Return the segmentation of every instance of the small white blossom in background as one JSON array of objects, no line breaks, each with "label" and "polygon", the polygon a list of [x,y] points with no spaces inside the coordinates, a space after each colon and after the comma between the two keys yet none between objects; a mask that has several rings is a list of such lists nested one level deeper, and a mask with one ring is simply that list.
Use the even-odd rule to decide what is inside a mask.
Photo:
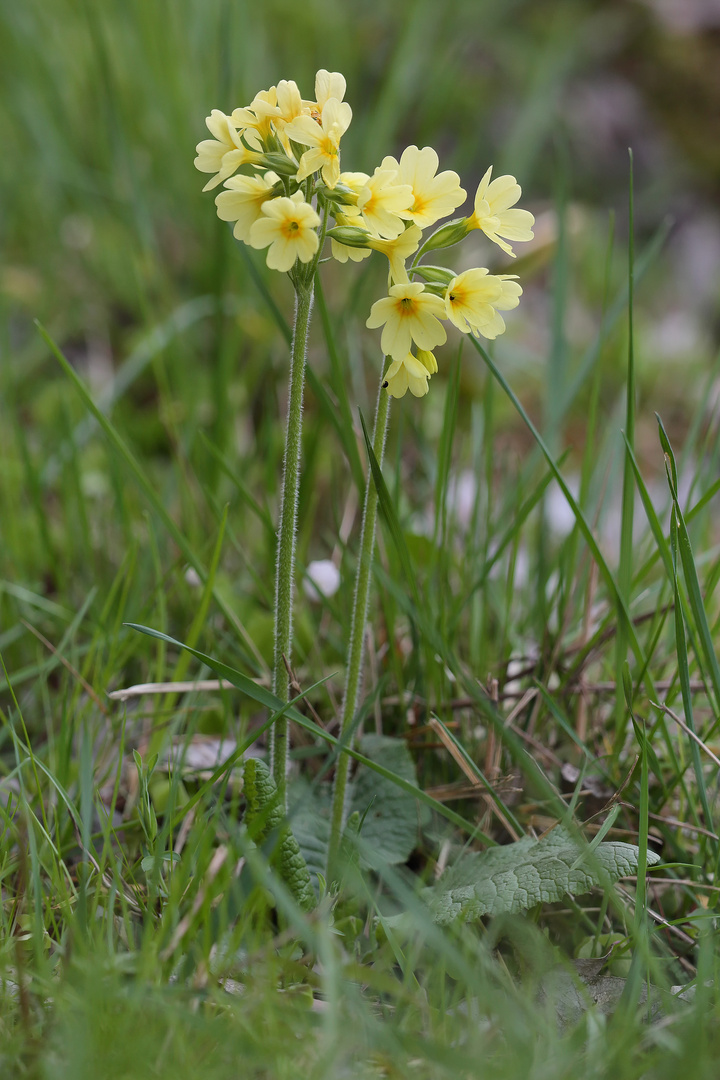
[{"label": "small white blossom in background", "polygon": [[340,574],[338,569],[332,561],[328,559],[310,561],[307,568],[306,577],[303,583],[303,589],[306,595],[310,600],[318,602],[324,597],[329,598],[337,592],[340,582]]},{"label": "small white blossom in background", "polygon": [[197,571],[192,567],[187,567],[184,574],[186,584],[193,588],[200,588],[203,583]]},{"label": "small white blossom in background", "polygon": [[475,470],[466,469],[456,476],[451,476],[448,484],[447,501],[447,509],[454,517],[458,525],[466,529],[470,525],[477,497],[478,485]]}]

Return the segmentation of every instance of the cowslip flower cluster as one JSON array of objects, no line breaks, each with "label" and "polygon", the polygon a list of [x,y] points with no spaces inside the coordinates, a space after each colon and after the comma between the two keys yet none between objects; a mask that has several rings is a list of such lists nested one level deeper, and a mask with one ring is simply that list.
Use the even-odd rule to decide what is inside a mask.
[{"label": "cowslip flower cluster", "polygon": [[267,249],[267,266],[290,274],[294,283],[311,280],[329,238],[330,257],[340,263],[361,261],[377,250],[388,259],[388,294],[372,305],[366,326],[381,329],[381,349],[390,362],[383,383],[391,397],[424,396],[437,365],[433,350],[446,342],[446,321],[463,333],[494,339],[506,329],[501,313],[517,307],[522,291],[515,275],[491,274],[487,268],[473,268],[457,274],[451,269],[422,261],[429,252],[453,246],[477,229],[512,258],[512,243],[532,240],[534,219],[529,211],[515,207],[522,192],[513,175],[493,178],[489,167],[476,190],[472,214],[442,224],[423,242],[423,232],[454,213],[467,199],[456,172],[441,170],[437,153],[430,147],[407,146],[399,159],[387,155],[372,173],[341,171],[339,146],[352,118],[351,107],[344,101],[346,82],[342,74],[321,69],[315,77],[315,100],[304,100],[295,82],[284,80],[228,115],[214,109],[206,122],[212,138],[198,144],[195,165],[201,172],[213,174],[203,190],[224,186],[215,200],[220,219],[234,223],[234,237],[255,249]]}]

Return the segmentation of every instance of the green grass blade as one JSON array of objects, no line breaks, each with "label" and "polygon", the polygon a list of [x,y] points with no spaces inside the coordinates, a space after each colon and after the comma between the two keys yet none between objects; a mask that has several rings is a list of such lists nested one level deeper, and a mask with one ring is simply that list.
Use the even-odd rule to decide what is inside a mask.
[{"label": "green grass blade", "polygon": [[673,451],[659,415],[657,416],[661,444],[666,457],[666,467],[672,498],[678,538],[678,547],[690,608],[699,637],[700,647],[714,692],[716,716],[720,709],[720,669],[706,613],[689,535],[679,502],[677,483],[677,470]]},{"label": "green grass blade", "polygon": [[[186,649],[205,664],[220,677],[230,682],[249,697],[271,710],[274,715],[254,732],[246,744],[246,748],[254,742],[262,731],[267,730],[278,716],[284,715],[313,735],[337,749],[342,749],[360,763],[365,765],[438,813],[467,833],[480,835],[472,824],[403,778],[348,746],[342,745],[338,739],[306,717],[294,707],[294,702],[299,701],[313,689],[327,681],[332,675],[327,676],[310,687],[290,703],[285,704],[273,694],[243,674],[210,656],[186,645],[180,641],[153,629],[139,624],[127,623],[130,628],[152,637],[160,638],[182,649]],[[217,773],[216,779],[223,774],[227,766],[223,765]],[[242,751],[238,750],[234,753],[239,756]]]},{"label": "green grass blade", "polygon": [[453,744],[471,772],[475,775],[485,788],[492,800],[512,827],[520,837],[524,835],[524,830],[512,811],[502,800],[477,764],[462,744],[438,716],[433,714],[434,720],[442,729],[447,739]]},{"label": "green grass blade", "polygon": [[318,402],[325,416],[335,430],[342,446],[351,469],[355,485],[360,492],[364,491],[365,479],[352,421],[347,422],[340,403],[340,412],[319,377],[311,365],[306,365],[306,377],[307,383]]},{"label": "green grass blade", "polygon": [[633,470],[635,481],[658,552],[669,579],[673,578],[673,569],[671,552],[663,529],[655,510],[650,496],[643,479],[633,451],[626,438],[625,442],[627,455]]},{"label": "green grass blade", "polygon": [[319,275],[316,275],[316,298],[330,363],[337,407],[332,402],[329,395],[311,365],[307,366],[306,377],[330,421],[337,432],[351,468],[354,482],[359,493],[364,490],[365,477],[356,439],[351,406],[347,391],[348,379],[342,363],[334,329],[327,307]]},{"label": "green grass blade", "polygon": [[[685,721],[693,733],[697,734],[694,718],[687,648],[677,569],[677,553],[678,543],[676,519],[674,515],[671,528],[672,534],[673,569],[675,639],[678,667],[678,674],[681,691]],[[694,739],[690,739],[690,750],[700,799],[707,829],[714,831],[713,819],[707,792],[700,753],[700,747]]]},{"label": "green grass blade", "polygon": [[377,490],[379,510],[392,540],[408,585],[412,593],[416,609],[421,610],[421,601],[420,594],[405,540],[394,506],[383,477],[381,469],[373,450],[371,441],[361,412],[360,418],[373,481]]},{"label": "green grass blade", "polygon": [[[633,189],[633,158],[630,150],[628,269],[628,352],[627,356],[625,438],[627,448],[624,455],[621,511],[620,554],[617,580],[618,588],[628,609],[631,603],[633,567],[633,534],[635,489],[633,463],[631,456],[634,449],[636,395],[633,327],[634,283],[634,232]],[[615,667],[617,686],[621,684],[623,667],[627,660],[628,621],[619,619],[615,642]],[[616,694],[615,711],[615,743],[617,752],[624,735],[626,716],[621,694]]]},{"label": "green grass blade", "polygon": [[[511,401],[535,439],[570,507],[591,553],[602,575],[617,608],[619,616],[625,619],[628,625],[628,633],[631,646],[640,665],[644,667],[646,663],[644,653],[637,636],[624,598],[590,528],[586,518],[564,479],[557,464],[536,427],[502,374],[483,347],[476,338],[470,337],[472,343]],[[646,671],[645,677],[651,697],[656,695],[650,674]]]},{"label": "green grass blade", "polygon": [[[170,515],[137,459],[111,422],[98,408],[81,379],[40,322],[36,320],[36,325],[42,337],[74,386],[87,409],[92,413],[115,451],[134,477],[139,487],[186,559],[195,570],[203,583],[207,580],[207,570]],[[214,588],[213,596],[220,609],[229,621],[252,646],[237,616],[229,606],[220,590]]]}]

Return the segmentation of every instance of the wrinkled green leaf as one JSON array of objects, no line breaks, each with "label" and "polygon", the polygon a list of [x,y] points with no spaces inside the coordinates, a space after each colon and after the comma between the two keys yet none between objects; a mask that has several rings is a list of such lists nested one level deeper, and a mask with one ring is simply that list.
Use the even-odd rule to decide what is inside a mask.
[{"label": "wrinkled green leaf", "polygon": [[311,910],[317,903],[307,864],[297,841],[285,819],[275,782],[265,762],[255,758],[250,758],[245,761],[244,776],[244,790],[247,804],[245,818],[246,825],[251,826],[255,823],[254,838],[259,844],[274,830],[279,830],[278,855],[278,867],[280,875],[298,904],[304,910]]},{"label": "wrinkled green leaf", "polygon": [[[418,816],[416,800],[405,791],[365,766],[360,766],[353,784],[349,811],[365,815],[360,834],[363,844],[364,861],[371,865],[404,863],[414,849],[417,840]],[[415,766],[404,740],[368,733],[360,741],[360,750],[367,757],[382,764],[413,785],[417,784]]]},{"label": "wrinkled green leaf", "polygon": [[[470,921],[489,915],[520,912],[540,903],[555,903],[566,894],[581,895],[596,887],[606,888],[622,877],[636,873],[640,850],[635,846],[620,842],[600,843],[592,853],[582,844],[573,839],[564,828],[558,827],[538,841],[528,836],[514,843],[467,856],[448,872],[438,885],[427,893],[436,923],[446,925],[456,920]],[[653,865],[659,862],[659,856],[648,850],[646,863]]]},{"label": "wrinkled green leaf", "polygon": [[330,829],[329,811],[330,807],[330,784],[310,785],[304,779],[300,778],[290,783],[288,800],[292,830],[312,876],[325,875]]}]

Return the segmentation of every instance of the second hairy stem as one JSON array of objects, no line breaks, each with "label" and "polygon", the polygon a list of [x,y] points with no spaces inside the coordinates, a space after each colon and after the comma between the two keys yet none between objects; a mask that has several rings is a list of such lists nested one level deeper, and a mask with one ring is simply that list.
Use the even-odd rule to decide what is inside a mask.
[{"label": "second hairy stem", "polygon": [[[359,559],[356,574],[355,591],[344,696],[341,720],[340,741],[346,743],[352,740],[352,724],[359,704],[364,648],[365,630],[368,610],[376,529],[378,496],[371,469],[368,467],[361,535]],[[330,874],[338,852],[344,820],[347,783],[350,759],[348,754],[341,751],[336,767],[331,816],[331,828],[328,855],[328,874]],[[372,448],[378,464],[382,466],[389,414],[390,396],[383,387],[384,375],[380,382],[376,409]]]},{"label": "second hairy stem", "polygon": [[[286,663],[291,661],[293,596],[297,512],[300,471],[304,371],[313,298],[313,285],[312,279],[296,281],[296,303],[291,358],[286,436],[283,467],[283,482],[277,544],[274,621],[273,693],[284,702],[290,701],[289,678]],[[287,718],[283,716],[274,723],[271,734],[271,756],[273,776],[279,789],[284,791],[288,762],[289,747]]]}]

